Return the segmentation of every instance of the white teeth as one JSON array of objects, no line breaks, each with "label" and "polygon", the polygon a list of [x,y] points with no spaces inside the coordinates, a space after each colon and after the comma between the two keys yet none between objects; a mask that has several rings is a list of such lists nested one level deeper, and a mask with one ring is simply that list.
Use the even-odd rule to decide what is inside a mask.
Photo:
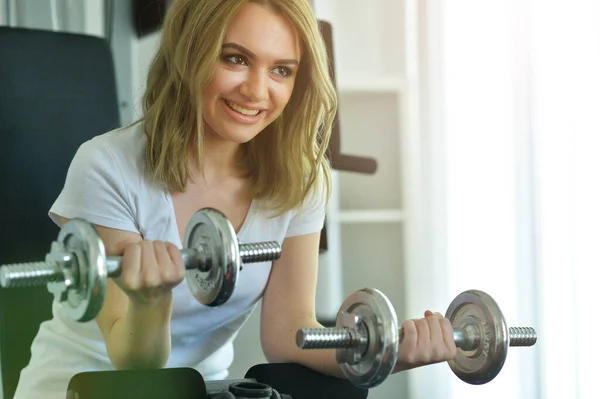
[{"label": "white teeth", "polygon": [[226,104],[235,111],[244,115],[254,116],[258,114],[261,110],[251,110],[245,109],[241,107],[226,100],[225,99]]}]

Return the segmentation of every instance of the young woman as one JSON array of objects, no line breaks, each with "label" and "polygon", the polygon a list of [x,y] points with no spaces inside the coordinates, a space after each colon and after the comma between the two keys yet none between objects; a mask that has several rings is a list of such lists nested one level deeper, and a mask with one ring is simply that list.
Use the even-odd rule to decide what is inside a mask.
[{"label": "young woman", "polygon": [[[109,279],[105,304],[94,322],[80,323],[69,320],[58,305],[53,307],[54,318],[43,324],[33,344],[30,364],[23,370],[15,398],[64,398],[69,379],[78,372],[118,369],[145,369],[169,367],[194,367],[208,380],[225,378],[233,359],[232,341],[262,297],[261,341],[266,358],[272,362],[295,362],[332,376],[343,377],[332,351],[302,351],[295,346],[295,332],[301,327],[318,327],[314,307],[319,242],[330,186],[325,153],[337,104],[335,91],[329,76],[327,55],[314,15],[307,0],[176,0],[168,12],[162,33],[162,42],[149,71],[142,119],[133,125],[98,136],[82,145],[72,161],[63,190],[49,212],[58,226],[77,216],[94,223],[110,255],[124,256],[121,278]],[[240,273],[236,290],[228,302],[216,308],[200,305],[184,283],[185,269],[179,250],[185,228],[193,213],[204,207],[218,208],[231,221],[241,242],[276,240],[282,243],[282,257],[274,263],[254,264]],[[395,371],[451,359],[456,351],[449,321],[427,311],[423,319],[404,322],[405,336]]]}]

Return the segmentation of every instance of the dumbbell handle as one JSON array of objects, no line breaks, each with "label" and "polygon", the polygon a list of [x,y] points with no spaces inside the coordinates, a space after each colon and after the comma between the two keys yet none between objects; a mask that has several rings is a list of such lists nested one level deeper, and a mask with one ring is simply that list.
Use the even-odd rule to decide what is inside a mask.
[{"label": "dumbbell handle", "polygon": [[[454,330],[453,335],[456,346],[464,351],[474,350],[479,347],[480,334],[478,329],[475,325],[468,324],[462,329]],[[533,346],[537,340],[537,334],[534,328],[530,327],[509,327],[509,346],[514,347],[522,347]]]},{"label": "dumbbell handle", "polygon": [[[357,348],[365,343],[368,337],[362,335],[357,329],[345,328],[305,328],[297,331],[296,340],[297,346],[301,349],[346,349]],[[478,347],[480,338],[478,328],[473,325],[468,325],[464,328],[459,330],[454,330],[454,339],[456,346],[464,350],[473,350]],[[535,330],[530,327],[509,327],[509,346],[531,346],[535,344],[537,340],[537,335]],[[401,329],[399,342],[402,342],[403,329]]]},{"label": "dumbbell handle", "polygon": [[[240,258],[243,263],[251,263],[271,261],[279,258],[281,252],[281,248],[278,242],[274,241],[263,242],[247,244],[239,244],[239,250]],[[181,254],[185,265],[186,270],[198,270],[204,272],[210,271],[212,265],[210,260],[211,256],[207,256],[207,252],[204,246],[201,245],[197,248],[190,248],[181,250]],[[107,271],[109,277],[119,277],[121,270],[122,256],[109,256],[107,259]]]},{"label": "dumbbell handle", "polygon": [[[66,265],[76,259],[76,254],[66,253],[61,262],[36,262],[5,265],[0,266],[0,287],[5,288],[12,288],[41,286],[50,282],[61,281],[65,280],[64,270]],[[242,263],[253,263],[271,261],[279,258],[281,251],[281,245],[275,241],[262,242],[239,245],[239,252]],[[201,245],[198,249],[190,248],[181,250],[182,257],[187,270],[197,269],[201,271],[209,271],[213,265],[207,261],[208,257],[205,248]],[[106,261],[107,277],[119,277],[121,270],[122,256],[107,256]]]}]

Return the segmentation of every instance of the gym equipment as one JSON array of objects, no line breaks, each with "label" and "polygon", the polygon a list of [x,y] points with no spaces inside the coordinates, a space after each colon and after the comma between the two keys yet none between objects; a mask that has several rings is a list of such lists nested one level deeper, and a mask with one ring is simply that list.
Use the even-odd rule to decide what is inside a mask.
[{"label": "gym equipment", "polygon": [[296,340],[297,346],[302,349],[336,349],[336,359],[346,377],[355,385],[362,388],[370,388],[379,385],[392,371],[397,361],[399,338],[397,316],[391,303],[383,293],[375,289],[364,288],[349,295],[343,302],[338,312],[335,328],[305,328],[297,331]]},{"label": "gym equipment", "polygon": [[[247,399],[252,398],[261,399],[292,399],[290,395],[280,393],[267,384],[256,382],[255,380],[247,379],[239,379],[241,380],[236,380],[212,382],[213,381],[207,382],[208,399]],[[215,385],[222,385],[227,382],[227,386],[216,390]]]},{"label": "gym equipment", "polygon": [[85,371],[72,376],[67,386],[66,398],[91,399],[129,399],[133,398],[158,399],[254,399],[366,399],[369,391],[357,387],[347,380],[328,376],[296,363],[263,363],[252,366],[242,378],[219,380],[206,380],[198,370],[188,367],[181,367],[141,370],[119,370]]},{"label": "gym equipment", "polygon": [[296,363],[261,363],[253,366],[245,373],[244,378],[249,378],[261,383],[268,385],[280,392],[286,393],[296,399],[366,399],[368,396],[368,390],[355,386],[351,381],[330,376]]},{"label": "gym equipment", "polygon": [[[79,322],[85,322],[93,319],[101,309],[105,298],[107,277],[119,277],[121,270],[122,256],[106,256],[104,244],[91,224],[83,219],[73,218],[61,228],[57,241],[53,242],[44,262],[33,262],[0,266],[0,286],[4,288],[14,288],[47,285],[48,290],[63,307],[68,317]],[[226,302],[233,294],[242,262],[264,262],[279,259],[281,252],[281,245],[273,241],[238,245],[235,229],[220,211],[210,208],[204,208],[195,213],[188,224],[181,253],[186,267],[186,278],[191,291],[199,302],[208,306],[217,306]]]},{"label": "gym equipment", "polygon": [[189,257],[193,259],[191,263],[198,266],[188,267],[185,255],[187,274],[186,279],[191,292],[200,303],[209,306],[217,306],[226,302],[232,296],[237,280],[237,276],[242,267],[242,263],[257,263],[277,260],[281,254],[281,247],[279,243],[274,241],[261,242],[239,245],[234,227],[222,213],[212,208],[206,208],[195,213],[188,223],[182,244],[184,248],[191,248]]},{"label": "gym equipment", "polygon": [[[364,288],[349,295],[341,306],[337,318],[335,328],[299,329],[296,336],[297,346],[302,349],[336,349],[336,358],[347,378],[360,387],[369,388],[377,386],[387,378],[397,362],[398,348],[403,336],[403,330],[398,331],[398,322],[392,305],[383,293],[375,289]],[[536,331],[530,327],[515,327],[508,328],[503,315],[494,299],[483,291],[469,290],[458,295],[450,304],[445,315],[451,322],[458,351],[457,356],[448,362],[452,371],[463,381],[475,385],[484,384],[496,377],[503,367],[507,354],[508,346],[533,346],[537,340]]]}]

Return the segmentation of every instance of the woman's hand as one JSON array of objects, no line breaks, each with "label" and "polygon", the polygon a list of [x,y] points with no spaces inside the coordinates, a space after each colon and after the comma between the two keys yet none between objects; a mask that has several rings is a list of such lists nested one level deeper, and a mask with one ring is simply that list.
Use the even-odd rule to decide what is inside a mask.
[{"label": "woman's hand", "polygon": [[168,242],[143,240],[133,243],[121,243],[123,255],[120,277],[114,279],[117,284],[129,298],[131,302],[137,305],[152,305],[170,302],[173,288],[182,282],[185,277],[185,267],[181,253],[176,246]]},{"label": "woman's hand", "polygon": [[454,341],[453,330],[450,321],[438,313],[434,313],[430,311],[426,311],[423,319],[408,320],[403,323],[400,335],[400,342],[398,348],[398,360],[394,369],[394,373],[425,365],[433,364],[453,359],[457,353],[457,349]]}]

